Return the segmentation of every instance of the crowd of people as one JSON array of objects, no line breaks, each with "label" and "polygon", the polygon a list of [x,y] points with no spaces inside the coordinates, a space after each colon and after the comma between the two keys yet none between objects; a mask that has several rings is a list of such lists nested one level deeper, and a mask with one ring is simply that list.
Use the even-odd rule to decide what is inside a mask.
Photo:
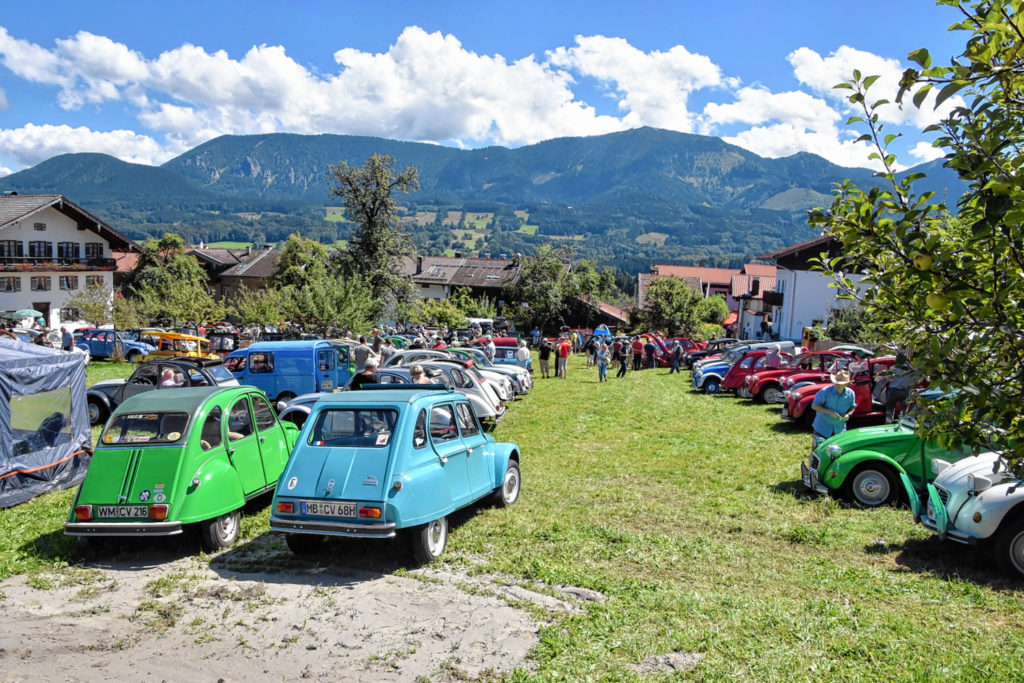
[{"label": "crowd of people", "polygon": [[[585,369],[596,368],[599,382],[607,381],[609,367],[617,367],[616,378],[624,377],[629,369],[636,370],[658,368],[657,345],[648,337],[601,338],[594,336],[585,339],[574,331],[554,339],[541,338],[537,344],[539,365],[541,378],[551,378],[550,366],[553,355],[555,360],[555,370],[554,377],[567,378],[568,359],[573,355],[583,353],[586,357]],[[672,363],[669,373],[679,372],[684,350],[677,340],[670,348]]]}]

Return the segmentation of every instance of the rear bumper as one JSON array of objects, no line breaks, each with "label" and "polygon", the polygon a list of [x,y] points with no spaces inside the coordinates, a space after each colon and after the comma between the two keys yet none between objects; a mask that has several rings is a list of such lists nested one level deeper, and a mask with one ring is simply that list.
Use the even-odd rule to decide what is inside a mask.
[{"label": "rear bumper", "polygon": [[396,524],[389,523],[356,524],[334,521],[288,520],[277,517],[270,517],[270,529],[277,532],[311,534],[367,538],[393,538],[396,533]]},{"label": "rear bumper", "polygon": [[143,536],[168,536],[181,534],[183,530],[181,522],[174,521],[172,522],[68,522],[64,524],[64,534],[71,536],[120,537]]}]

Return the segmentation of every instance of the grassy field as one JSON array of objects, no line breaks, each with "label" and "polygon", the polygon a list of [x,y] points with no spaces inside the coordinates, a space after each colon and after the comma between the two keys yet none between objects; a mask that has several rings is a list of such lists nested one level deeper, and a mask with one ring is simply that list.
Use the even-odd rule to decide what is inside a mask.
[{"label": "grassy field", "polygon": [[665,242],[669,235],[657,232],[649,232],[651,233],[646,233],[637,237],[635,241],[640,244],[654,244],[660,247],[664,246]]},{"label": "grassy field", "polygon": [[473,229],[477,231],[486,231],[489,225],[492,223],[494,214],[488,213],[466,212],[463,222],[464,227]]},{"label": "grassy field", "polygon": [[325,217],[327,221],[336,222],[346,222],[345,211],[344,207],[330,206],[325,207],[326,214]]},{"label": "grassy field", "polygon": [[250,246],[254,246],[252,242],[234,241],[219,241],[217,242],[207,243],[206,248],[232,249],[243,249]]},{"label": "grassy field", "polygon": [[[574,357],[569,380],[539,379],[530,395],[515,404],[493,434],[500,440],[515,440],[522,449],[523,494],[517,506],[507,509],[480,508],[455,522],[444,561],[470,570],[588,588],[607,595],[607,601],[589,603],[583,615],[568,615],[545,626],[533,657],[536,671],[514,673],[513,679],[569,680],[640,680],[631,667],[649,656],[676,652],[698,654],[703,658],[689,676],[702,679],[779,680],[1021,680],[1024,676],[1024,584],[1000,576],[984,555],[969,548],[943,543],[913,524],[907,509],[858,510],[805,493],[797,476],[811,439],[780,422],[777,409],[728,397],[692,393],[684,376],[669,376],[665,370],[642,371],[603,384]],[[59,530],[72,496],[60,491],[0,513],[0,577],[73,565],[77,561]],[[267,532],[266,511],[245,518],[245,539]],[[115,371],[113,364],[93,364],[89,379]]]},{"label": "grassy field", "polygon": [[532,235],[536,235],[540,225],[525,224],[519,227],[518,232],[527,234]]}]

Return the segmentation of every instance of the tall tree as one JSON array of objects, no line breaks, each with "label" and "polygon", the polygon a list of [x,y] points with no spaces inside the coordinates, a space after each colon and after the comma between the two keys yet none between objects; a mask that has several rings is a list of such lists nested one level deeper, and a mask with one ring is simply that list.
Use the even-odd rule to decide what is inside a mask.
[{"label": "tall tree", "polygon": [[557,329],[564,322],[565,300],[567,289],[567,269],[562,259],[562,253],[548,245],[541,245],[533,256],[526,257],[523,267],[518,277],[506,291],[505,298],[509,301],[524,305],[516,317],[516,323],[523,329],[531,329],[535,326],[546,330]]},{"label": "tall tree", "polygon": [[329,167],[328,180],[331,194],[342,199],[347,218],[355,225],[352,236],[348,241],[344,263],[346,272],[360,275],[369,285],[374,298],[381,303],[382,309],[389,304],[409,300],[413,292],[411,280],[401,274],[401,257],[413,254],[413,245],[408,235],[401,229],[398,218],[398,206],[394,196],[396,192],[409,193],[419,190],[418,172],[411,165],[401,172],[395,173],[393,157],[373,153],[362,167],[351,167],[345,161]]},{"label": "tall tree", "polygon": [[697,335],[701,323],[706,321],[701,319],[703,297],[688,286],[683,279],[672,277],[662,277],[653,279],[648,288],[644,306],[639,317],[641,324],[651,330],[660,330],[670,335],[680,333],[690,336]]},{"label": "tall tree", "polygon": [[171,232],[159,240],[151,239],[146,242],[136,270],[131,280],[131,297],[142,314],[152,320],[166,321],[172,324],[183,322],[201,323],[222,320],[226,311],[224,305],[214,299],[208,290],[206,273],[194,257],[185,253],[185,244],[181,237]]},{"label": "tall tree", "polygon": [[[948,100],[954,105],[949,116],[930,129],[940,133],[935,144],[945,152],[946,165],[956,170],[969,189],[957,202],[958,218],[952,221],[944,205],[932,202],[931,193],[915,194],[914,185],[920,174],[896,178],[897,160],[888,147],[895,136],[884,134],[880,113],[889,101],[871,91],[878,77],[854,72],[852,80],[837,86],[851,91],[848,100],[864,112],[850,120],[867,128],[862,138],[876,147],[871,156],[881,163],[880,186],[865,190],[844,183],[828,209],[812,212],[810,221],[842,241],[846,256],[863,264],[865,286],[855,290],[865,308],[884,324],[888,337],[914,348],[913,362],[935,385],[959,390],[943,402],[923,403],[929,418],[920,421],[922,435],[948,443],[959,440],[983,449],[995,442],[1017,474],[1024,474],[1024,341],[1024,154],[1024,63],[1021,0],[978,0],[968,3],[940,0],[940,4],[957,7],[965,18],[951,29],[966,32],[966,49],[947,66],[934,66],[926,49],[908,55],[919,67],[906,70],[897,99],[913,91],[913,104],[920,108],[934,92],[936,105]],[[855,291],[841,271],[844,261],[834,260],[824,264],[849,291]]]}]

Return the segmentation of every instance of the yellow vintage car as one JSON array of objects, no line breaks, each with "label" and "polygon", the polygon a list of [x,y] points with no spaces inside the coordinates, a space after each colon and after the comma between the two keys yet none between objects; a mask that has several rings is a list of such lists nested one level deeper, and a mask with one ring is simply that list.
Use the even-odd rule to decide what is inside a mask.
[{"label": "yellow vintage car", "polygon": [[172,332],[147,332],[147,337],[151,338],[150,343],[156,346],[157,350],[145,356],[143,360],[148,360],[171,357],[197,357],[213,359],[221,358],[218,354],[212,352],[210,341],[203,337]]}]

